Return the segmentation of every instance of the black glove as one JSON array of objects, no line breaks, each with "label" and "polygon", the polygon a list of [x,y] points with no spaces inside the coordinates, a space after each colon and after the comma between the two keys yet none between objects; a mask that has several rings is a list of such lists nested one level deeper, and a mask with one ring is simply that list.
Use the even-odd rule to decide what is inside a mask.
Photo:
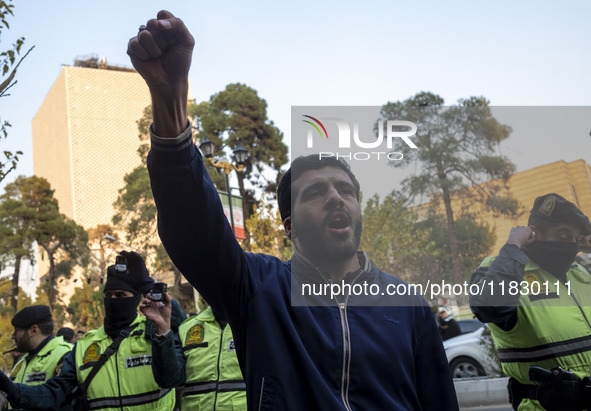
[{"label": "black glove", "polygon": [[0,372],[0,390],[6,392],[8,401],[12,404],[17,403],[20,398],[20,392],[18,384],[13,383],[12,380],[1,371]]},{"label": "black glove", "polygon": [[580,381],[557,381],[541,385],[537,390],[537,398],[541,405],[548,411],[579,411],[583,409],[581,402],[582,390],[582,385]]}]

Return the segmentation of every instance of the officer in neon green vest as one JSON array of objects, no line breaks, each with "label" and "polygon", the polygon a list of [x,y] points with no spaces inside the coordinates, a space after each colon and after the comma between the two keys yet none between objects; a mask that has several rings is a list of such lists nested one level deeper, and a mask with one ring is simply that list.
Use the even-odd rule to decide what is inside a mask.
[{"label": "officer in neon green vest", "polygon": [[[147,322],[145,317],[138,315],[137,308],[143,295],[151,290],[153,282],[149,275],[141,256],[136,253],[120,252],[126,259],[126,263],[113,265],[108,268],[104,294],[105,321],[103,326],[98,329],[87,332],[77,343],[73,351],[65,356],[60,374],[41,385],[33,386],[12,383],[4,374],[0,372],[0,389],[6,392],[8,400],[13,407],[25,409],[52,409],[66,404],[73,389],[80,383],[84,382],[90,372],[115,339],[123,332],[124,337],[119,347],[100,368],[88,387],[85,397],[90,409],[135,411],[140,410],[173,410],[175,399],[174,389],[161,389],[152,372],[152,343],[160,337],[154,333],[154,327]],[[184,371],[169,367],[158,377],[167,380],[184,377]],[[179,341],[178,350],[166,354],[173,357],[177,355],[182,358]]]},{"label": "officer in neon green vest", "polygon": [[[234,340],[231,328],[223,318],[209,307],[198,315],[188,318],[178,327],[178,333],[182,343],[184,358],[176,367],[185,367],[186,378],[182,395],[181,411],[194,410],[223,410],[246,411],[246,388],[235,351]],[[150,301],[151,293],[139,308],[156,326],[157,333],[170,333],[170,297],[166,294],[164,304],[156,304]],[[161,353],[161,348],[155,347],[152,366],[155,377],[170,367],[171,358]],[[162,387],[170,387],[172,383],[166,382]]]},{"label": "officer in neon green vest", "polygon": [[[32,385],[42,384],[55,375],[59,375],[63,364],[63,357],[72,350],[73,345],[60,338],[53,337],[54,324],[49,307],[44,305],[36,305],[23,308],[13,318],[11,322],[15,329],[12,337],[16,345],[16,350],[27,355],[20,358],[13,368],[10,377],[14,382]],[[69,410],[69,407],[63,407],[62,410]]]},{"label": "officer in neon green vest", "polygon": [[[552,193],[536,198],[527,225],[514,227],[497,257],[488,257],[474,273],[471,282],[479,285],[479,292],[470,296],[471,309],[481,321],[488,323],[499,354],[503,370],[510,377],[508,390],[513,408],[520,410],[576,410],[591,409],[591,393],[583,379],[591,375],[591,274],[574,260],[580,249],[588,252],[591,241],[591,225],[588,218],[571,202],[557,194]],[[553,374],[543,370],[554,370]]]}]

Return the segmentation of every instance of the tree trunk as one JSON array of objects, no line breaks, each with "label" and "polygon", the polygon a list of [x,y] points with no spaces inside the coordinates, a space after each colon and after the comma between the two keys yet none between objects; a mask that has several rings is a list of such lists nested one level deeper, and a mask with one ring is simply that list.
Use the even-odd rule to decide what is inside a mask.
[{"label": "tree trunk", "polygon": [[12,280],[11,301],[11,305],[14,309],[16,313],[17,310],[19,288],[18,283],[19,285],[19,280],[21,260],[22,257],[18,256],[20,257],[16,257],[15,264],[15,269]]},{"label": "tree trunk", "polygon": [[48,258],[50,266],[47,278],[47,282],[48,304],[53,313],[53,308],[56,297],[56,292],[55,263],[53,255],[48,252]]},{"label": "tree trunk", "polygon": [[459,250],[456,233],[452,207],[451,204],[451,194],[448,188],[443,184],[443,199],[445,207],[448,226],[448,231],[450,243],[451,256],[454,275],[454,283],[458,284],[461,283],[462,275],[461,265],[459,255]]}]

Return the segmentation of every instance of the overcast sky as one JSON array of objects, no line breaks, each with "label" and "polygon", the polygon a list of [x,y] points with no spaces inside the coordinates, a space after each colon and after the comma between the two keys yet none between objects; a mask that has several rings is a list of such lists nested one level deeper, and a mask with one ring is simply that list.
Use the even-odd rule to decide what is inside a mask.
[{"label": "overcast sky", "polygon": [[[421,90],[440,94],[448,105],[463,97],[482,94],[495,106],[591,106],[589,83],[591,56],[589,52],[591,3],[583,1],[544,2],[408,1],[301,1],[297,2],[229,1],[214,2],[133,0],[101,2],[17,0],[10,30],[1,33],[1,49],[7,49],[17,36],[26,36],[26,46],[36,45],[34,51],[22,64],[10,97],[0,99],[0,119],[13,123],[7,140],[0,140],[0,148],[25,152],[18,168],[4,183],[11,181],[19,174],[33,175],[31,121],[64,64],[71,65],[76,57],[94,54],[112,64],[131,66],[126,53],[127,40],[137,32],[137,27],[165,7],[183,19],[197,40],[190,76],[194,98],[201,102],[233,81],[252,86],[267,101],[269,118],[285,133],[285,143],[290,144],[290,106],[329,105],[379,106],[387,102],[405,99]],[[503,153],[511,157],[520,171],[553,161],[583,159],[591,163],[591,117],[587,125],[559,135],[545,128],[510,138],[502,146]],[[532,147],[545,147],[533,152]]]}]

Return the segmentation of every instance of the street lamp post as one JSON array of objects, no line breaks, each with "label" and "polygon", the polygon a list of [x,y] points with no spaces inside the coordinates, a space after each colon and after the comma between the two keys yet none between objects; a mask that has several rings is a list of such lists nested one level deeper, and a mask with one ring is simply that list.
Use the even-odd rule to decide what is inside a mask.
[{"label": "street lamp post", "polygon": [[235,227],[231,191],[229,181],[229,173],[233,170],[238,173],[243,171],[245,161],[248,155],[248,151],[241,145],[233,150],[234,158],[237,164],[237,166],[227,161],[220,159],[214,160],[213,155],[215,148],[214,143],[207,138],[206,137],[199,147],[212,166],[221,170],[225,173],[226,191],[228,196],[230,219],[230,221],[233,233],[235,236]]},{"label": "street lamp post", "polygon": [[108,235],[103,235],[103,239],[113,242],[117,243],[125,247],[133,250],[137,252],[143,256],[147,260],[149,259],[151,263],[152,269],[152,274],[155,280],[157,281],[157,277],[155,267],[155,262],[149,255],[146,251],[132,246],[128,244],[124,243],[120,241],[115,237],[107,234]]}]

